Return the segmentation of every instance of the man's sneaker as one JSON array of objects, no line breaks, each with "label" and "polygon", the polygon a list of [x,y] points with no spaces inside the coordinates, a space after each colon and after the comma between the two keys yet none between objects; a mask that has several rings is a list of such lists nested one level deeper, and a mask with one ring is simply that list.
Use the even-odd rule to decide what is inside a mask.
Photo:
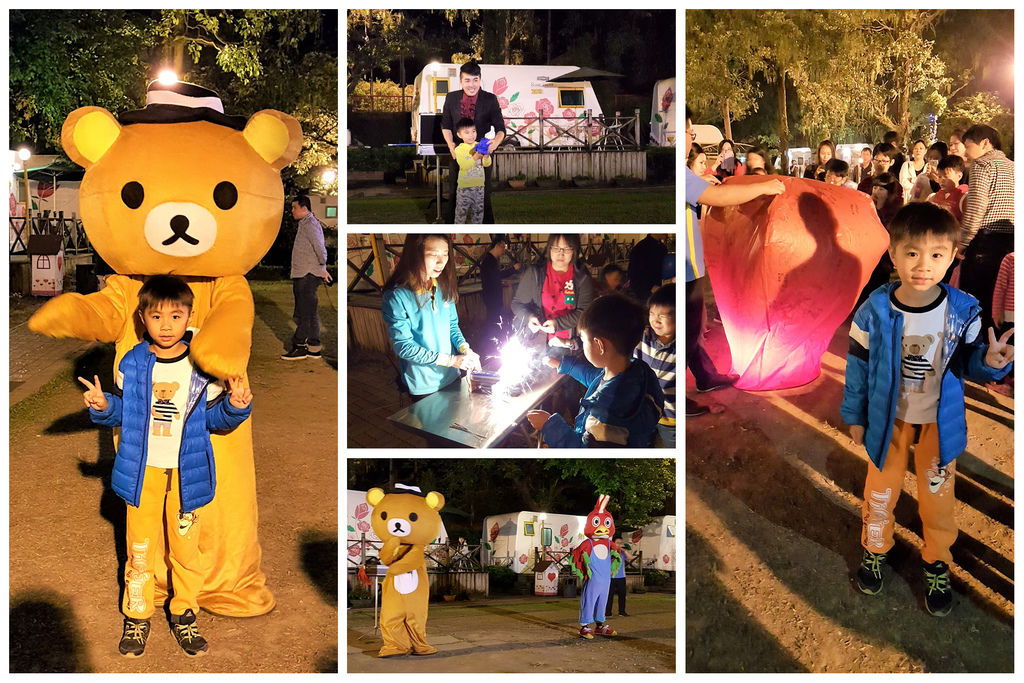
[{"label": "man's sneaker", "polygon": [[583,638],[588,639],[594,639],[594,633],[592,629],[588,626],[582,626],[578,634]]},{"label": "man's sneaker", "polygon": [[171,615],[171,629],[179,645],[188,656],[203,656],[208,649],[208,643],[199,633],[195,615],[191,609],[187,609],[182,616]]},{"label": "man's sneaker", "polygon": [[703,387],[698,384],[697,387],[697,391],[701,393],[706,393],[731,386],[740,378],[736,375],[730,375],[720,374],[712,377],[709,384]]},{"label": "man's sneaker", "polygon": [[320,347],[316,348],[316,351],[312,348],[307,347],[307,358],[322,358],[322,352]]},{"label": "man's sneaker", "polygon": [[611,636],[617,635],[617,632],[608,625],[604,623],[600,623],[602,624],[597,624],[597,629],[596,627],[595,633],[602,635]]},{"label": "man's sneaker", "polygon": [[948,615],[953,607],[953,592],[950,582],[949,569],[947,563],[940,561],[923,565],[925,585],[925,603],[928,612],[934,616],[941,617]]},{"label": "man's sneaker", "polygon": [[709,408],[691,399],[686,398],[686,417],[694,417],[706,414],[710,412]]},{"label": "man's sneaker", "polygon": [[281,360],[301,360],[310,357],[310,353],[305,346],[296,346],[287,353],[280,355]]},{"label": "man's sneaker", "polygon": [[119,643],[118,648],[120,654],[126,657],[139,657],[143,655],[150,631],[150,619],[135,619],[127,617],[124,619],[123,634]]},{"label": "man's sneaker", "polygon": [[874,553],[865,549],[862,561],[857,571],[856,576],[857,584],[860,590],[865,594],[874,595],[881,591],[883,584],[883,580],[882,569],[887,560],[887,553]]}]

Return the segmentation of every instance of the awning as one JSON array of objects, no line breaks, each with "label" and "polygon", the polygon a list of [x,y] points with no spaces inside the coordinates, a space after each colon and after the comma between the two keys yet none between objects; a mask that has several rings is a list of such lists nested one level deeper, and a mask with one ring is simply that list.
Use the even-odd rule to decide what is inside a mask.
[{"label": "awning", "polygon": [[563,82],[568,81],[591,80],[599,78],[620,78],[625,76],[622,74],[614,73],[591,68],[584,67],[555,78],[550,78],[548,82]]}]

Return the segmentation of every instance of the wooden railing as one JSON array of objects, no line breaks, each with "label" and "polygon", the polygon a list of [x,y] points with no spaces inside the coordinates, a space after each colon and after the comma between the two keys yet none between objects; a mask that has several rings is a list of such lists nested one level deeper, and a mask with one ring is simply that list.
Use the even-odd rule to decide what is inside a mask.
[{"label": "wooden railing", "polygon": [[505,117],[506,136],[502,146],[502,151],[509,151],[509,147],[544,151],[550,149],[581,148],[588,150],[639,150],[642,146],[640,112],[637,108],[632,116],[623,116],[617,111],[614,116],[599,115],[594,117],[591,110],[586,110],[576,118],[545,116],[541,114],[537,117]]},{"label": "wooden railing", "polygon": [[62,235],[65,255],[90,254],[93,250],[80,219],[72,217],[66,219],[62,212],[52,213],[47,210],[38,215],[32,215],[30,235],[26,235],[26,217],[9,217],[10,238],[9,251],[9,256],[21,256],[26,254],[27,245],[33,235]]}]

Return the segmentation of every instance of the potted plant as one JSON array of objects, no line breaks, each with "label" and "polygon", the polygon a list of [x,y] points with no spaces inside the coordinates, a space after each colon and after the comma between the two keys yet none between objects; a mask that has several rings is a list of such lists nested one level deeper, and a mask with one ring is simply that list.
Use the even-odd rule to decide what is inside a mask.
[{"label": "potted plant", "polygon": [[508,182],[509,186],[513,189],[521,189],[525,188],[526,184],[526,176],[522,173],[509,177]]},{"label": "potted plant", "polygon": [[541,175],[536,178],[536,183],[539,188],[550,189],[557,188],[559,185],[559,180],[555,176],[549,175]]},{"label": "potted plant", "polygon": [[349,606],[352,608],[360,608],[371,607],[373,604],[373,594],[369,588],[361,585],[350,590],[348,596]]}]

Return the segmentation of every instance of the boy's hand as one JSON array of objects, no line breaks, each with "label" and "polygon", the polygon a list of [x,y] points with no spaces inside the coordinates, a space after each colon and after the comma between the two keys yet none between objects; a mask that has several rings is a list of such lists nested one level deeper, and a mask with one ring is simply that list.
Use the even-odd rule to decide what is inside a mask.
[{"label": "boy's hand", "polygon": [[100,380],[94,374],[94,383],[91,383],[81,377],[77,379],[87,387],[87,391],[83,393],[84,402],[86,407],[101,412],[106,410],[108,406],[108,402],[102,390]]},{"label": "boy's hand", "polygon": [[227,380],[229,389],[229,402],[235,407],[241,409],[248,407],[252,400],[253,396],[249,388],[245,386],[241,377],[234,377]]},{"label": "boy's hand", "polygon": [[533,428],[538,431],[541,430],[544,425],[551,416],[551,414],[542,410],[531,410],[526,415],[527,419]]},{"label": "boy's hand", "polygon": [[553,320],[547,320],[539,326],[539,329],[550,334],[555,334],[555,326]]},{"label": "boy's hand", "polygon": [[560,360],[556,358],[550,356],[546,356],[544,360],[545,364],[554,369],[557,370],[560,364]]},{"label": "boy's hand", "polygon": [[535,316],[531,316],[528,321],[528,328],[530,331],[535,333],[540,331],[541,325],[539,319]]},{"label": "boy's hand", "polygon": [[985,361],[987,365],[995,369],[1002,369],[1013,360],[1014,347],[1007,342],[1014,332],[1013,328],[1009,329],[1001,336],[997,340],[994,329],[990,327],[988,330],[989,346],[985,357]]},{"label": "boy's hand", "polygon": [[862,445],[864,441],[865,428],[861,425],[850,425],[850,433],[851,437],[855,444]]}]

